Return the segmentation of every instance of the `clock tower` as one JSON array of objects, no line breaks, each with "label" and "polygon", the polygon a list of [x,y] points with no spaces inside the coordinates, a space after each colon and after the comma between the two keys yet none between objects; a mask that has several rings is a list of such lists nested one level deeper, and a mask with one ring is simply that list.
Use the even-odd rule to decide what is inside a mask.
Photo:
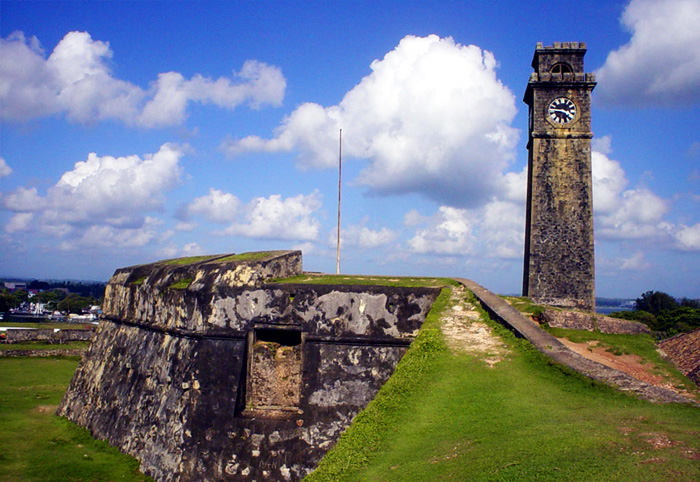
[{"label": "clock tower", "polygon": [[594,74],[584,72],[583,58],[587,49],[584,42],[554,42],[552,47],[545,47],[538,42],[532,62],[534,70],[530,77],[523,100],[529,106],[528,178],[523,287],[523,294],[538,303],[593,311],[595,306],[594,281],[593,207],[592,200],[590,96],[596,84]]}]

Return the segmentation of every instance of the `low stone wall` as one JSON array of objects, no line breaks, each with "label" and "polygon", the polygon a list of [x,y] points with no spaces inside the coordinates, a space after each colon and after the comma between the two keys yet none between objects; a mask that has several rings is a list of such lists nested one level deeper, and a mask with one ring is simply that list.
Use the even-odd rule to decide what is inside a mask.
[{"label": "low stone wall", "polygon": [[597,329],[603,333],[620,334],[651,334],[650,328],[646,325],[642,323],[629,320],[619,319],[606,316],[597,315],[596,318]]},{"label": "low stone wall", "polygon": [[651,330],[645,324],[629,320],[618,319],[602,315],[582,312],[559,310],[546,310],[539,316],[539,321],[545,323],[550,327],[590,331],[598,330],[603,333],[612,334],[650,334]]},{"label": "low stone wall", "polygon": [[49,344],[57,344],[76,341],[89,341],[94,337],[94,330],[76,329],[72,329],[66,330],[62,329],[57,331],[53,329],[27,329],[17,330],[9,329],[5,332],[6,336],[5,342],[9,344],[18,343],[22,343],[38,341],[44,341]]},{"label": "low stone wall", "polygon": [[0,350],[0,357],[44,357],[67,356],[81,356],[85,353],[85,349],[70,350],[64,349],[52,349],[48,350]]}]

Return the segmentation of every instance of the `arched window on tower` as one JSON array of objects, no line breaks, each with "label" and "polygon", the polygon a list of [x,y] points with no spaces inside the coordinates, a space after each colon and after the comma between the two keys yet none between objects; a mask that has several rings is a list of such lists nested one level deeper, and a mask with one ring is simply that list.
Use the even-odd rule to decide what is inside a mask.
[{"label": "arched window on tower", "polygon": [[573,73],[572,67],[567,63],[563,62],[559,62],[559,63],[554,64],[551,69],[550,72],[554,74],[558,74]]}]

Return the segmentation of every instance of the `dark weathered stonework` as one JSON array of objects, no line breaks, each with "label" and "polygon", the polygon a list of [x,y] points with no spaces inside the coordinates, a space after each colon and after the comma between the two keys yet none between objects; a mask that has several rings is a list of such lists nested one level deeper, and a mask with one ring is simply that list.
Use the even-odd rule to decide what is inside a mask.
[{"label": "dark weathered stonework", "polygon": [[[591,140],[590,95],[596,84],[594,74],[584,73],[583,58],[586,51],[585,43],[565,42],[548,47],[537,45],[532,64],[535,71],[531,75],[524,98],[530,112],[528,178],[523,294],[539,303],[594,311],[594,261],[591,162]],[[576,106],[577,114],[569,123],[559,124],[548,118],[548,106],[556,98],[569,98]]]},{"label": "dark weathered stonework", "polygon": [[588,312],[580,312],[561,310],[545,310],[540,316],[538,320],[554,328],[560,328],[591,331],[598,330],[603,333],[614,334],[651,334],[651,331],[647,325],[630,320],[619,319]]},{"label": "dark weathered stonework", "polygon": [[300,252],[283,252],[255,262],[216,262],[211,260],[183,266],[160,263],[117,270],[109,284],[103,310],[108,320],[101,323],[91,346],[79,366],[58,412],[90,430],[95,437],[104,439],[140,460],[142,470],[157,480],[299,480],[311,470],[357,414],[369,402],[391,373],[418,331],[439,289],[266,283],[265,279],[301,273]]}]

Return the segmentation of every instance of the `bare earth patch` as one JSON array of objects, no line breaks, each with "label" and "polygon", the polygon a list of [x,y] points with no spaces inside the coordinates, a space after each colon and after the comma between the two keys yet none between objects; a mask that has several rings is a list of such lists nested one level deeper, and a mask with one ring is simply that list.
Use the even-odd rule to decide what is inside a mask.
[{"label": "bare earth patch", "polygon": [[467,353],[481,356],[484,362],[490,367],[501,361],[509,352],[498,336],[494,335],[490,327],[482,321],[480,314],[471,303],[465,301],[466,292],[463,287],[453,288],[451,298],[452,306],[443,313],[441,330],[445,336],[448,347],[455,353]]},{"label": "bare earth patch", "polygon": [[649,364],[643,364],[641,358],[637,355],[616,355],[608,351],[603,347],[597,346],[599,341],[591,341],[579,343],[575,343],[565,338],[557,338],[566,346],[573,351],[587,358],[607,366],[624,372],[640,380],[651,384],[658,385],[662,384],[664,380],[660,375],[653,373],[654,366]]},{"label": "bare earth patch", "polygon": [[558,338],[563,344],[573,351],[591,360],[595,361],[604,365],[624,372],[637,379],[656,386],[671,390],[679,394],[692,399],[697,399],[694,395],[685,390],[679,388],[654,371],[656,367],[652,364],[646,363],[642,363],[642,358],[637,355],[624,354],[620,355],[607,351],[605,347],[597,346],[599,341],[592,341],[577,343],[571,341],[565,338]]},{"label": "bare earth patch", "polygon": [[34,410],[35,410],[39,413],[54,413],[58,410],[58,405],[39,405],[34,408]]}]

